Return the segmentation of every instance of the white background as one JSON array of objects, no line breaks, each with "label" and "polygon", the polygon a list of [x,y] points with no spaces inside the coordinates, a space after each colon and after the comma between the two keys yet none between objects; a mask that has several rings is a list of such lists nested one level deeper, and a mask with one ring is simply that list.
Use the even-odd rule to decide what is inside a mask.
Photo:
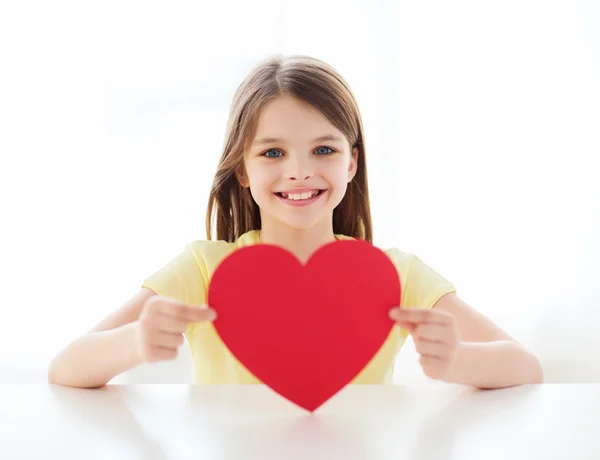
[{"label": "white background", "polygon": [[[49,359],[137,291],[143,279],[162,267],[190,241],[204,238],[204,216],[209,187],[220,152],[230,100],[238,84],[257,61],[275,52],[308,54],[329,61],[350,83],[361,107],[365,126],[376,243],[414,253],[456,285],[461,296],[541,356],[548,382],[600,382],[599,287],[600,181],[600,6],[597,0],[420,1],[355,1],[149,2],[126,0],[96,3],[59,0],[55,2],[11,2],[0,6],[0,192],[2,218],[0,245],[0,382],[45,381]],[[123,376],[124,381],[189,381],[189,354],[185,348],[177,362],[139,368]],[[422,378],[411,343],[400,354],[396,375],[397,382]]]}]

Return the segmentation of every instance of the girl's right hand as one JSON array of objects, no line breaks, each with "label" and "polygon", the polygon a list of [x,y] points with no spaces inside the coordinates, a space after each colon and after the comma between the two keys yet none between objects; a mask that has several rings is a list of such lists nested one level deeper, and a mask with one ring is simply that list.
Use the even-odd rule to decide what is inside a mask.
[{"label": "girl's right hand", "polygon": [[173,299],[156,295],[149,298],[144,305],[141,312],[135,328],[135,345],[142,362],[155,362],[175,359],[178,353],[178,349],[184,342],[183,334],[190,323],[196,323],[208,321],[213,321],[216,317],[216,312],[206,306],[190,306]]}]

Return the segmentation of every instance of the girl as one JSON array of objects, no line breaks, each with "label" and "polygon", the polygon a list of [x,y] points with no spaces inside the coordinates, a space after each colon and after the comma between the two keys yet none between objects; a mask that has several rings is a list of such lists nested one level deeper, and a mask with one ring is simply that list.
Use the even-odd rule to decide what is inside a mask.
[{"label": "girl", "polygon": [[[372,241],[372,234],[362,121],[357,104],[346,82],[328,65],[314,58],[294,56],[285,58],[275,57],[261,63],[248,75],[235,94],[229,117],[224,149],[211,190],[206,219],[207,241],[195,241],[165,267],[145,280],[140,291],[86,334],[74,341],[54,359],[49,368],[49,382],[76,387],[101,387],[117,375],[141,363],[175,359],[185,336],[191,349],[194,382],[242,384],[259,382],[231,354],[220,340],[211,323],[217,313],[205,304],[210,279],[220,261],[237,249],[249,245],[264,243],[282,246],[305,262],[318,247],[333,241],[352,238]],[[403,294],[400,307],[390,310],[390,320],[397,323],[381,349],[352,383],[391,383],[394,360],[408,334],[412,334],[424,373],[431,378],[483,388],[493,388],[543,382],[542,368],[537,358],[489,320],[459,298],[453,285],[413,255],[392,248],[386,252],[398,270]],[[214,223],[216,227],[216,240],[212,238]]]}]

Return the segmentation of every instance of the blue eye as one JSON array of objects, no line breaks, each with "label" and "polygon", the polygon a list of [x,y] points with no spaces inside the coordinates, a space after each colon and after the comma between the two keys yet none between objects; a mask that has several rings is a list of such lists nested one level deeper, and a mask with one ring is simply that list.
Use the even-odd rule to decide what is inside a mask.
[{"label": "blue eye", "polygon": [[[262,155],[268,158],[278,158],[283,156],[283,154],[280,150],[276,149],[270,149],[265,152]],[[323,146],[321,146],[316,149],[314,153],[318,155],[327,155],[332,153],[336,151],[329,147]]]},{"label": "blue eye", "polygon": [[[282,154],[279,150],[275,149],[271,149],[263,153],[263,155],[269,158],[277,158],[281,156],[282,156]],[[275,153],[275,155],[271,155],[271,153]]]},{"label": "blue eye", "polygon": [[317,155],[325,155],[329,154],[333,152],[333,149],[330,148],[325,146],[321,146],[316,149],[315,153],[317,153]]}]

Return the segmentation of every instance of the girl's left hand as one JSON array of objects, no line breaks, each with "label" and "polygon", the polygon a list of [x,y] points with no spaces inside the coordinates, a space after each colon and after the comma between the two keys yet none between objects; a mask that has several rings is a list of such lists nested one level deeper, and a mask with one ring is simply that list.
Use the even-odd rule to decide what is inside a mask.
[{"label": "girl's left hand", "polygon": [[432,379],[442,380],[449,374],[455,363],[460,342],[457,324],[454,316],[444,311],[432,309],[408,308],[393,308],[388,315],[402,328],[408,331],[413,337],[417,351],[420,355],[419,361],[425,374]]}]

